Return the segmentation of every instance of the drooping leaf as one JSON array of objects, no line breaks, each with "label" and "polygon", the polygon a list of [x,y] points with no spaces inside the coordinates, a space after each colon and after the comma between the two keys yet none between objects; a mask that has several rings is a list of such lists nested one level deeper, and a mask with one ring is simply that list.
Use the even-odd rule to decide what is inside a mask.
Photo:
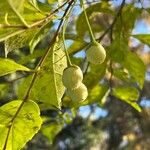
[{"label": "drooping leaf", "polygon": [[[46,59],[45,60],[43,65],[38,73],[38,75],[32,89],[31,90],[30,99],[41,102],[44,105],[45,109],[49,107],[50,108],[60,108],[61,104],[61,99],[64,93],[65,88],[64,87],[62,83],[62,74],[65,67],[66,69],[67,63],[64,51],[63,46],[61,42],[58,42],[54,44],[54,45],[51,49]],[[26,90],[30,83],[31,77],[30,77],[26,79],[25,79],[21,85],[20,85],[18,93],[20,98],[24,96],[24,91]]]},{"label": "drooping leaf", "polygon": [[[41,118],[40,117],[40,111],[38,106],[35,102],[31,101],[29,101],[25,102],[17,116],[15,118],[13,122],[11,122],[12,119],[22,102],[21,100],[15,100],[0,107],[0,149],[3,149],[5,144],[7,144],[6,145],[5,149],[10,150],[19,150],[24,147],[24,146],[28,141],[32,139],[33,136],[37,133],[41,126],[42,122]],[[6,143],[6,138],[8,134],[8,138]],[[8,132],[8,130],[10,127],[10,132]]]},{"label": "drooping leaf", "polygon": [[146,67],[142,60],[140,59],[138,55],[130,51],[127,51],[126,53],[126,57],[123,63],[124,67],[129,71],[129,73],[131,76],[135,81],[135,83],[136,81],[141,89],[142,89],[144,82],[146,70]]},{"label": "drooping leaf", "polygon": [[132,87],[116,87],[115,89],[114,87],[112,94],[118,98],[129,104],[133,107],[138,111],[139,111],[140,113],[141,109],[137,103],[135,102],[138,100],[139,94],[138,90],[136,88]]},{"label": "drooping leaf", "polygon": [[4,76],[4,75],[12,73],[16,71],[30,71],[30,69],[26,67],[16,63],[16,62],[10,59],[0,58],[0,76]]},{"label": "drooping leaf", "polygon": [[150,45],[150,34],[135,34],[137,35],[132,35],[133,37],[141,41],[141,42],[145,44]]}]

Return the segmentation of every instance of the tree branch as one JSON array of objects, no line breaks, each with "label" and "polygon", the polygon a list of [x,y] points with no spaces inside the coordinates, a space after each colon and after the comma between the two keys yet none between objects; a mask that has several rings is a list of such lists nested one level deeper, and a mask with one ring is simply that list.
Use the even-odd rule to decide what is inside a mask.
[{"label": "tree branch", "polygon": [[74,0],[69,0],[68,3],[68,5],[62,17],[58,27],[55,33],[53,38],[50,42],[50,46],[49,47],[42,58],[41,59],[39,63],[36,67],[37,72],[34,73],[32,77],[32,79],[26,94],[22,102],[18,108],[16,112],[12,118],[9,123],[7,135],[5,140],[5,144],[4,145],[3,150],[6,150],[7,145],[11,129],[13,125],[14,121],[22,108],[25,103],[28,99],[32,88],[35,82],[36,78],[38,74],[38,69],[40,66],[41,68],[43,64],[51,49],[51,47],[55,42],[57,38],[59,32],[64,21],[66,15],[72,5],[72,2],[73,4]]},{"label": "tree branch", "polygon": [[123,0],[117,13],[112,23],[111,24],[105,31],[97,40],[100,42],[109,31],[113,29],[114,26],[117,21],[117,20],[120,15],[125,4],[125,0]]}]

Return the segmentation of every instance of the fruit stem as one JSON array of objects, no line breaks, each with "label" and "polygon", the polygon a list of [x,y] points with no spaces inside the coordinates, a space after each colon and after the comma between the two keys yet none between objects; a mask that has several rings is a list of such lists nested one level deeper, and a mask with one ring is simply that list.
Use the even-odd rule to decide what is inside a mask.
[{"label": "fruit stem", "polygon": [[88,18],[87,15],[86,10],[84,5],[83,0],[80,0],[81,5],[84,13],[85,17],[88,27],[91,38],[91,42],[96,42],[92,29]]},{"label": "fruit stem", "polygon": [[69,18],[70,15],[77,0],[75,0],[75,1],[68,13],[65,17],[65,20],[62,33],[62,38],[64,46],[65,54],[67,58],[67,63],[69,67],[72,66],[71,60],[66,47],[65,40],[65,35],[66,29],[68,24]]}]

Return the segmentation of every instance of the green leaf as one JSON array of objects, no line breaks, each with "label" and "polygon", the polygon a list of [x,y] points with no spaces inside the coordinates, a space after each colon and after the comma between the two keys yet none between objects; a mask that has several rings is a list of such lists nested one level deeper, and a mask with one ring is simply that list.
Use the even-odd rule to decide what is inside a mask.
[{"label": "green leaf", "polygon": [[[65,88],[64,87],[62,83],[62,75],[64,68],[68,67],[67,66],[67,63],[64,51],[64,48],[61,42],[56,42],[53,47],[52,46],[50,52],[45,60],[43,65],[38,73],[36,80],[31,90],[30,99],[41,102],[41,104],[44,104],[45,108],[60,108],[61,104],[61,99],[64,93]],[[26,90],[30,83],[31,77],[30,77],[26,79],[25,79],[18,89],[19,89],[18,93],[20,98],[24,96],[24,91]]]},{"label": "green leaf", "polygon": [[[44,3],[41,2],[38,2],[37,0],[28,0],[28,1],[37,10],[37,12],[40,12],[42,14],[46,15],[46,14],[50,14],[48,12],[50,12],[50,7],[48,7],[46,4],[44,5]],[[42,10],[39,8],[38,4],[44,8],[45,7],[45,8],[47,8],[45,7],[46,6],[48,7],[48,12],[47,11],[46,12]],[[44,7],[43,6],[44,6]]]},{"label": "green leaf", "polygon": [[135,102],[132,102],[128,101],[126,102],[139,112],[143,111],[142,110],[140,106]]},{"label": "green leaf", "polygon": [[129,38],[134,27],[137,20],[141,14],[142,9],[135,7],[136,6],[132,3],[133,4],[125,4],[122,10],[122,14],[119,19],[118,18],[115,24],[114,30],[115,32],[113,33],[117,36],[121,36],[119,35],[123,34],[127,37]]},{"label": "green leaf", "polygon": [[0,28],[0,42],[4,41],[19,34],[23,33],[25,30],[26,29],[17,29],[11,30],[13,29],[9,29],[1,30]]},{"label": "green leaf", "polygon": [[110,88],[107,88],[106,92],[105,90],[105,93],[102,98],[100,102],[99,101],[100,106],[102,106],[106,103],[107,99],[107,98],[109,95],[111,91]]},{"label": "green leaf", "polygon": [[0,8],[1,12],[0,19],[0,23],[6,23],[5,20],[5,14],[7,13],[8,14],[8,18],[15,18],[15,21],[19,21],[20,22],[16,15],[13,11],[8,3],[8,2],[9,1],[5,0],[6,1],[0,0]]},{"label": "green leaf", "polygon": [[89,88],[87,89],[89,89],[93,88],[96,84],[97,86],[98,81],[99,83],[100,81],[104,76],[106,72],[107,64],[107,62],[104,63],[100,65],[96,65],[90,64],[89,69],[87,72],[87,73],[84,78],[85,85]]},{"label": "green leaf", "polygon": [[129,73],[131,76],[138,84],[141,89],[143,88],[144,81],[145,79],[146,67],[142,60],[140,59],[138,55],[130,51],[127,51],[126,54],[126,58],[123,63],[123,65],[129,72]]},{"label": "green leaf", "polygon": [[[90,20],[90,25],[91,23],[93,31],[95,31],[95,26],[92,25],[93,24],[93,20],[92,23],[90,17],[91,17],[93,13],[99,12],[113,14],[113,12],[110,8],[110,4],[109,6],[108,2],[104,2],[102,3],[97,3],[90,6],[86,9],[87,15],[88,16]],[[79,16],[76,22],[76,30],[79,37],[83,37],[85,34],[87,30],[88,32],[88,28],[85,17],[83,11]],[[100,24],[99,26],[101,26]],[[102,29],[101,27],[100,29]]]},{"label": "green leaf", "polygon": [[42,131],[43,135],[47,137],[51,145],[55,137],[62,129],[64,125],[60,123],[54,122],[48,125],[44,126],[43,125]]},{"label": "green leaf", "polygon": [[22,57],[21,58],[18,62],[20,64],[25,64],[31,62],[36,59],[43,56],[45,52],[45,51],[41,49],[39,50],[34,51],[34,53],[32,54],[26,55]]},{"label": "green leaf", "polygon": [[90,90],[89,95],[87,99],[88,100],[86,100],[81,104],[83,105],[87,105],[92,104],[96,102],[103,104],[104,104],[108,95],[110,91],[108,86],[104,85],[100,84],[102,85],[97,85]]},{"label": "green leaf", "polygon": [[30,41],[33,37],[34,35],[38,30],[38,28],[33,28],[35,29],[31,29],[25,30],[19,34],[16,35],[9,38],[10,39],[5,40],[5,55],[7,56],[8,53],[16,49],[23,48],[21,47],[28,46]]},{"label": "green leaf", "polygon": [[52,26],[53,24],[51,21],[46,23],[38,30],[38,32],[34,34],[34,35],[29,43],[30,48],[30,52],[33,53],[34,49],[36,46],[40,41],[40,39],[41,41]]},{"label": "green leaf", "polygon": [[[130,76],[127,70],[121,67],[122,68],[114,68],[113,71],[113,76],[117,77],[119,79],[128,83],[130,83],[130,81],[131,83]],[[112,71],[110,70],[109,70],[110,72]]]},{"label": "green leaf", "polygon": [[76,39],[69,47],[67,50],[68,50],[69,54],[73,54],[77,52],[78,52],[84,48],[89,44],[81,40]]},{"label": "green leaf", "polygon": [[[31,101],[29,101],[25,102],[20,111],[14,120],[14,121],[11,125],[11,121],[16,112],[20,106],[22,102],[21,100],[15,100],[0,107],[0,149],[3,149],[4,145],[5,144],[6,144],[6,149],[9,150],[19,150],[24,147],[24,146],[28,141],[32,139],[33,136],[37,133],[41,126],[42,122],[41,118],[40,117],[40,111],[37,104],[35,102]],[[9,127],[10,129],[11,127],[8,138],[7,143],[5,143],[7,136]]]},{"label": "green leaf", "polygon": [[9,88],[9,85],[7,84],[0,84],[0,98],[2,98],[6,95]]},{"label": "green leaf", "polygon": [[[33,6],[32,6],[28,0],[21,0],[18,4],[18,0],[12,2],[13,4],[17,10],[28,23],[29,24],[31,24],[35,22],[40,20],[41,19],[45,18],[45,14],[40,12]],[[7,20],[9,24],[14,25],[15,23],[15,25],[19,24],[18,25],[22,24],[20,20],[16,14],[14,12],[8,3],[7,0],[3,1],[4,0],[0,0],[0,8],[1,12],[0,19],[0,23],[4,24],[6,23],[5,20],[5,15],[8,14]],[[39,5],[42,10],[43,11],[47,11],[46,13],[51,11],[51,7],[48,6],[48,5],[38,2]]]},{"label": "green leaf", "polygon": [[112,94],[118,98],[129,104],[138,111],[139,111],[140,113],[141,109],[136,102],[137,101],[139,96],[139,92],[136,88],[132,87],[115,87],[117,88],[113,88],[113,90]]},{"label": "green leaf", "polygon": [[135,34],[137,35],[132,35],[133,37],[139,40],[143,43],[144,43],[148,45],[150,45],[150,34]]},{"label": "green leaf", "polygon": [[16,71],[29,71],[31,70],[26,67],[16,63],[16,62],[10,59],[0,58],[0,76],[2,76],[12,73]]},{"label": "green leaf", "polygon": [[22,11],[23,13],[24,1],[26,0],[14,0],[16,1],[12,0],[6,0],[9,1],[9,4],[10,2],[12,6],[13,4],[13,8],[14,6],[16,10],[21,13]]},{"label": "green leaf", "polygon": [[142,89],[145,77],[146,67],[143,62],[138,56],[138,55],[130,51],[129,50],[128,44],[126,39],[122,38],[123,37],[119,37],[115,39],[112,44],[109,48],[108,54],[110,58],[111,59],[116,62],[120,63],[124,68],[128,70],[130,79],[135,82],[137,82],[140,88]]},{"label": "green leaf", "polygon": [[113,89],[113,95],[114,95],[119,98],[125,101],[136,101],[138,98],[139,97],[139,93],[137,89],[133,87],[117,87]]},{"label": "green leaf", "polygon": [[111,59],[116,62],[122,63],[126,57],[126,53],[128,49],[128,45],[127,40],[123,38],[120,36],[118,36],[112,43],[109,48],[108,54]]}]

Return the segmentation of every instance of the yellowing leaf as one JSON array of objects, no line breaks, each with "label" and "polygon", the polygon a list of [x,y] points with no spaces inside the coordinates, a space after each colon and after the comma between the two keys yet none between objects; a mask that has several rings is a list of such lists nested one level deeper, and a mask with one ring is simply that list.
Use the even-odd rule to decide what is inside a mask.
[{"label": "yellowing leaf", "polygon": [[139,93],[137,89],[133,87],[118,87],[113,89],[113,94],[117,97],[123,100],[128,101],[136,101],[138,99],[139,95]]},{"label": "yellowing leaf", "polygon": [[[25,102],[20,111],[12,123],[11,125],[11,121],[19,107],[22,102],[21,100],[15,100],[0,107],[0,148],[1,150],[4,148],[4,144],[6,146],[5,149],[8,150],[19,150],[37,133],[40,128],[42,123],[42,119],[40,117],[40,111],[36,103],[32,101],[29,101]],[[10,127],[10,132],[8,132],[8,131]],[[7,136],[8,134],[8,138],[6,141]]]},{"label": "yellowing leaf", "polygon": [[112,94],[118,98],[122,100],[130,105],[138,111],[140,112],[141,110],[140,106],[136,103],[137,100],[139,96],[139,93],[137,89],[133,87],[118,87],[113,89],[113,93]]},{"label": "yellowing leaf", "polygon": [[29,71],[31,70],[26,67],[16,63],[16,62],[10,59],[0,58],[0,76],[2,76],[12,73],[16,71]]}]

